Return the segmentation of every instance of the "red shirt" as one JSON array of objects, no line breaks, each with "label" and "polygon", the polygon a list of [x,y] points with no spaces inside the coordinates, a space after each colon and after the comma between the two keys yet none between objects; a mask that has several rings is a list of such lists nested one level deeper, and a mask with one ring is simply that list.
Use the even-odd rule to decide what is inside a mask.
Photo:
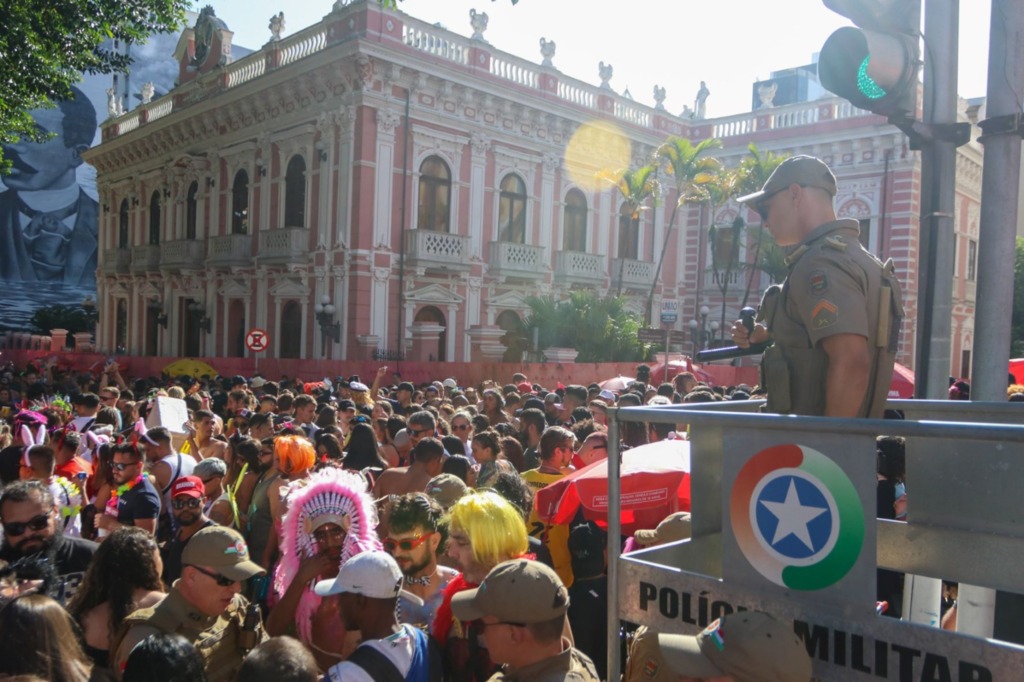
[{"label": "red shirt", "polygon": [[[56,476],[61,476],[71,481],[77,485],[85,492],[88,487],[89,481],[93,475],[93,467],[88,461],[78,456],[76,456],[67,462],[61,465],[57,465],[54,472]],[[83,473],[86,481],[78,477]]]}]

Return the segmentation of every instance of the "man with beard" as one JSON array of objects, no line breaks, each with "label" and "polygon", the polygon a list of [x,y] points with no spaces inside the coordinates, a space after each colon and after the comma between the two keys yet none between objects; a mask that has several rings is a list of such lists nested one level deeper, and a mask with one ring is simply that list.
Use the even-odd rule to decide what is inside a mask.
[{"label": "man with beard", "polygon": [[98,203],[82,191],[76,180],[76,170],[83,162],[81,155],[92,144],[97,124],[95,109],[81,90],[72,86],[70,99],[59,102],[56,108],[32,110],[33,119],[41,133],[53,135],[40,143],[25,139],[3,146],[4,156],[12,162],[11,172],[2,179],[8,191],[0,194],[0,279],[25,282],[48,281],[83,287],[96,287]]},{"label": "man with beard", "polygon": [[181,557],[185,547],[192,536],[202,529],[216,524],[204,515],[203,510],[206,499],[202,480],[196,476],[186,476],[177,480],[171,488],[171,513],[175,519],[178,530],[174,537],[165,544],[161,551],[164,569],[162,579],[166,585],[170,585],[180,577],[182,569]]},{"label": "man with beard", "polygon": [[0,559],[9,563],[28,558],[45,557],[55,569],[59,583],[55,593],[58,600],[64,603],[72,596],[80,583],[97,547],[95,543],[78,538],[65,537],[60,529],[60,515],[53,496],[45,484],[39,481],[25,480],[15,482],[5,487],[0,495],[0,522],[3,526],[3,544],[0,548]]},{"label": "man with beard", "polygon": [[424,493],[409,493],[398,498],[391,506],[389,516],[389,536],[383,541],[384,549],[394,557],[404,576],[404,589],[422,601],[418,603],[403,596],[399,598],[400,622],[425,628],[432,624],[437,610],[442,600],[442,591],[459,572],[454,569],[439,565],[437,561],[437,551],[442,539],[439,524],[444,513],[440,505]]},{"label": "man with beard", "polygon": [[136,526],[155,534],[161,506],[159,493],[150,480],[143,472],[143,457],[136,446],[126,443],[115,447],[113,451],[112,476],[116,487],[107,503],[105,513],[96,516],[96,527],[102,531],[101,536],[109,533],[124,525]]}]

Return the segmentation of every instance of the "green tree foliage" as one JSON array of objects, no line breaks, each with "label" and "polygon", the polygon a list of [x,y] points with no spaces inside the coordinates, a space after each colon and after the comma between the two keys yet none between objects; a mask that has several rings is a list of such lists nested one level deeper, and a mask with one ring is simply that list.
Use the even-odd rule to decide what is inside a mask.
[{"label": "green tree foliage", "polygon": [[82,306],[57,304],[39,308],[35,310],[29,322],[34,332],[38,334],[49,335],[52,329],[63,329],[72,334],[89,330],[91,321],[90,316]]},{"label": "green tree foliage", "polygon": [[1017,237],[1016,242],[1015,269],[1014,274],[1014,298],[1012,310],[1011,333],[1011,357],[1017,358],[1024,356],[1024,238]]},{"label": "green tree foliage", "polygon": [[[641,211],[649,209],[645,204],[650,198],[656,206],[661,194],[661,187],[657,177],[657,167],[652,164],[636,169],[601,170],[597,173],[597,177],[615,186],[630,209],[630,216],[635,232],[639,222]],[[617,293],[621,294],[623,275],[625,264],[625,259],[620,257],[620,270],[618,278]]]},{"label": "green tree foliage", "polygon": [[[745,307],[749,300],[756,272],[766,272],[772,279],[773,283],[780,283],[785,277],[786,269],[782,252],[763,228],[758,228],[755,238],[755,251],[752,265],[747,274],[747,280],[741,307]],[[762,153],[752,142],[748,147],[748,156],[744,157],[739,165],[738,195],[743,196],[760,190],[776,167],[788,157],[768,151]]]},{"label": "green tree foliage", "polygon": [[[111,40],[126,42],[144,42],[152,33],[174,31],[181,27],[189,0],[5,0],[0,7],[0,110],[0,144],[25,139],[42,140],[30,114],[31,110],[53,106],[53,102],[70,97],[70,87],[80,79],[82,73],[97,74],[128,70],[131,59],[113,51]],[[0,153],[0,172],[8,166]]]},{"label": "green tree foliage", "polygon": [[538,329],[538,349],[557,347],[575,348],[578,352],[576,362],[640,361],[645,357],[647,348],[637,340],[637,333],[643,323],[640,316],[627,310],[622,296],[598,296],[593,290],[574,290],[568,299],[559,301],[551,296],[531,297],[527,300],[531,312],[524,323],[524,334],[531,339],[534,327]]}]

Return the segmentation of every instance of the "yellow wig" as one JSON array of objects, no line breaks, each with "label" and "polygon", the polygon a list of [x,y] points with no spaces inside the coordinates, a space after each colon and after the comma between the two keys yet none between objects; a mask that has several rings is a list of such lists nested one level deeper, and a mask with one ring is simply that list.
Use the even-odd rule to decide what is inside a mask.
[{"label": "yellow wig", "polygon": [[286,474],[304,471],[314,467],[316,454],[312,443],[307,439],[300,436],[282,436],[275,439],[274,446],[274,455],[280,471]]},{"label": "yellow wig", "polygon": [[449,515],[451,530],[459,529],[467,534],[472,544],[474,560],[483,565],[493,565],[524,554],[528,548],[528,537],[522,515],[513,505],[493,491],[476,491],[465,495],[451,508]]}]

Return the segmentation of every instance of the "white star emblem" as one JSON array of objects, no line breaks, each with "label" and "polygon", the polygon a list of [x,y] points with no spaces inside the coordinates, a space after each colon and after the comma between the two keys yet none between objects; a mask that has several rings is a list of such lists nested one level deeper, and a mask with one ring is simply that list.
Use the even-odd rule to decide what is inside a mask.
[{"label": "white star emblem", "polygon": [[774,536],[771,542],[773,546],[789,535],[793,535],[799,540],[810,550],[814,550],[808,529],[808,523],[822,514],[827,512],[828,508],[802,506],[794,482],[791,478],[784,502],[760,501],[778,521]]}]

